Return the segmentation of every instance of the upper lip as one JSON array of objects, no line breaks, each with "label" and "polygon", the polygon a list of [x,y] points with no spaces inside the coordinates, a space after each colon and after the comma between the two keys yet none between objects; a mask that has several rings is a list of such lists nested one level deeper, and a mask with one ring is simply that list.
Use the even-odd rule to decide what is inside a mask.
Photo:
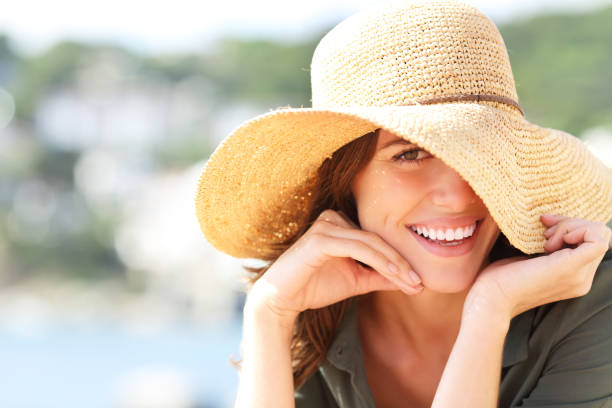
[{"label": "upper lip", "polygon": [[438,229],[455,228],[464,227],[473,225],[477,221],[483,220],[479,218],[471,216],[463,216],[465,217],[449,218],[435,218],[421,221],[408,225],[411,226],[424,226],[428,228]]}]

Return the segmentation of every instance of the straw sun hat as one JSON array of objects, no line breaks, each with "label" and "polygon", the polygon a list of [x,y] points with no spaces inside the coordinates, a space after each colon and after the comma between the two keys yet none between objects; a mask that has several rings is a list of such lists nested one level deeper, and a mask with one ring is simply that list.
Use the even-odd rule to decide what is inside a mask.
[{"label": "straw sun hat", "polygon": [[563,131],[540,127],[527,121],[519,104],[508,56],[502,37],[492,21],[473,6],[453,1],[412,1],[356,14],[337,25],[319,43],[314,53],[311,66],[312,108],[285,108],[262,114],[242,124],[219,145],[205,165],[197,186],[196,213],[204,236],[217,249],[235,257],[264,259],[272,254],[271,247],[297,232],[311,207],[317,168],[340,147],[378,128],[383,128],[422,147],[457,171],[484,202],[494,220],[513,246],[528,254],[544,252],[544,228],[538,217],[544,213],[554,213],[606,223],[612,217],[612,171],[587,150],[580,140]]}]

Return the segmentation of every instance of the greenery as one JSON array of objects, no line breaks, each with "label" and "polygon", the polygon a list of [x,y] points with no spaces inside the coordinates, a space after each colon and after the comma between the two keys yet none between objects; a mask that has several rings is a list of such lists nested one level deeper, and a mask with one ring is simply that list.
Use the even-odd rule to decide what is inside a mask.
[{"label": "greenery", "polygon": [[[210,139],[204,136],[219,108],[239,103],[261,106],[310,106],[309,66],[313,51],[324,31],[307,41],[291,44],[254,39],[226,38],[206,53],[185,55],[139,56],[113,45],[92,45],[69,42],[60,43],[37,56],[25,57],[12,50],[8,37],[0,35],[0,87],[7,89],[15,97],[16,111],[14,122],[27,131],[26,153],[5,152],[5,165],[0,164],[0,247],[4,244],[11,258],[8,263],[14,276],[33,274],[51,269],[87,279],[124,272],[112,244],[113,229],[117,220],[113,214],[102,216],[84,205],[87,216],[85,228],[71,235],[62,235],[51,228],[45,243],[16,241],[8,234],[13,195],[20,185],[32,179],[42,180],[59,194],[75,191],[73,167],[83,152],[78,149],[61,150],[46,145],[36,124],[37,111],[43,98],[58,89],[79,89],[83,86],[82,69],[106,55],[121,63],[116,85],[122,88],[135,84],[144,89],[174,89],[182,81],[194,78],[205,85],[202,104],[201,122],[190,128],[169,128],[165,140],[151,147],[150,154],[156,170],[183,168],[207,156],[214,146]],[[597,126],[612,126],[612,7],[580,15],[547,15],[500,26],[509,52],[521,104],[531,122],[568,131],[578,136],[587,129]]]},{"label": "greenery", "polygon": [[541,125],[565,130],[577,135],[587,129],[595,126],[612,125],[612,55],[611,51],[612,37],[612,6],[586,15],[551,15],[541,16],[525,21],[506,25],[500,28],[508,49],[520,100],[530,120]]}]

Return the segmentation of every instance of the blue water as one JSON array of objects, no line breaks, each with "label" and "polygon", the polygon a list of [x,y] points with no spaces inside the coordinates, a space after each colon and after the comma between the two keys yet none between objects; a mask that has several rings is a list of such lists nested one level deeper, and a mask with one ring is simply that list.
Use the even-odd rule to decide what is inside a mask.
[{"label": "blue water", "polygon": [[127,373],[143,369],[159,369],[177,372],[189,381],[194,394],[197,407],[225,407],[233,405],[233,400],[238,380],[237,371],[229,362],[230,356],[239,354],[240,324],[236,321],[230,324],[205,330],[186,327],[176,328],[148,336],[131,334],[119,327],[57,328],[46,330],[33,338],[26,337],[0,330],[0,407],[91,408],[116,406],[116,393],[119,379]]}]

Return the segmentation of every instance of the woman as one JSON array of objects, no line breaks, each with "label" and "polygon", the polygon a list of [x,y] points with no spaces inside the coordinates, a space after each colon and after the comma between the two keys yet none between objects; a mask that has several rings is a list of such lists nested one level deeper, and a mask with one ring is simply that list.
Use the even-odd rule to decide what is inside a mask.
[{"label": "woman", "polygon": [[567,133],[531,124],[523,117],[503,40],[493,23],[475,8],[458,2],[434,1],[389,6],[350,17],[327,34],[316,48],[311,69],[314,108],[283,109],[264,114],[242,125],[217,148],[203,170],[196,200],[197,215],[204,235],[215,247],[234,256],[268,261],[266,267],[249,269],[255,273],[244,311],[243,357],[237,407],[425,407],[595,407],[612,406],[612,297],[606,287],[612,284],[612,263],[604,260],[612,232],[605,224],[612,216],[612,174],[576,139]]}]

